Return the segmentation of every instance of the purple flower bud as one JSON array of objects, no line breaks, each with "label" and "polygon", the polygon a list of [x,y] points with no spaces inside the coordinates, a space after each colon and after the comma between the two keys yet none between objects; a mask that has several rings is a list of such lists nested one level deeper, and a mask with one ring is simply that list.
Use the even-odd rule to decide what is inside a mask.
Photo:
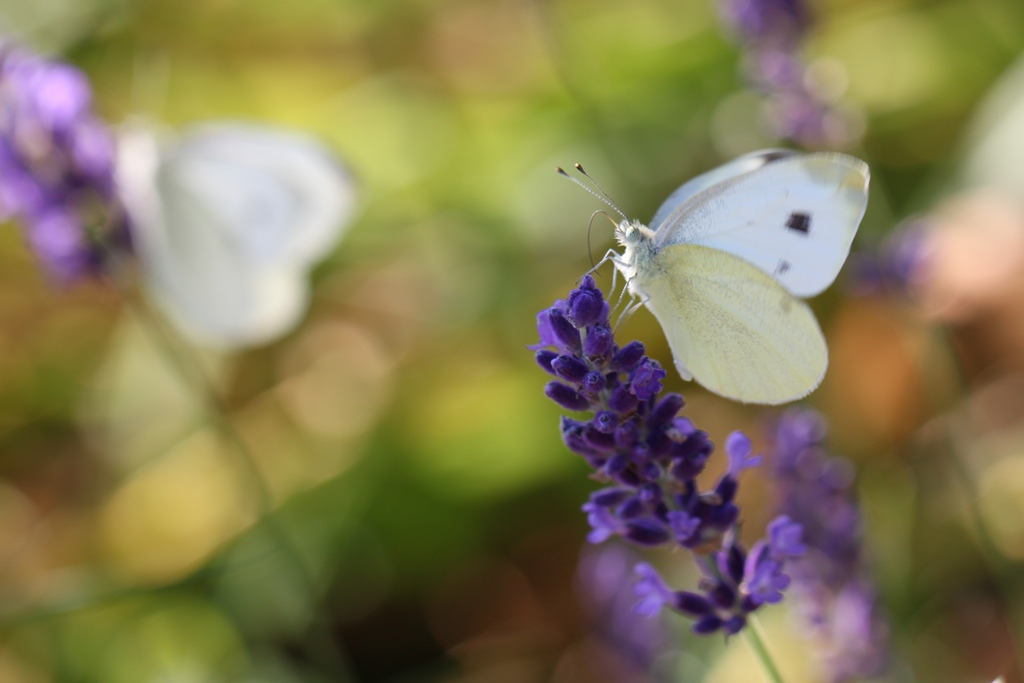
[{"label": "purple flower bud", "polygon": [[670,534],[661,523],[648,519],[641,518],[630,522],[626,524],[626,529],[624,536],[635,543],[646,546],[655,546],[660,545],[670,540]]},{"label": "purple flower bud", "polygon": [[[618,416],[614,412],[608,411],[600,411],[595,416],[593,422],[596,429],[604,433],[613,434],[617,431],[619,424]],[[616,445],[618,445],[618,439],[616,438]]]},{"label": "purple flower bud", "polygon": [[559,377],[571,382],[578,383],[582,381],[589,371],[589,366],[583,361],[573,356],[567,355],[560,355],[552,361],[551,367]]},{"label": "purple flower bud", "polygon": [[688,437],[698,432],[692,421],[687,418],[680,416],[678,416],[672,419],[672,428],[677,432],[684,437]]},{"label": "purple flower bud", "polygon": [[548,383],[545,388],[545,394],[552,400],[568,410],[577,411],[586,411],[590,406],[590,402],[586,397],[581,395],[573,388],[559,382],[552,381]]},{"label": "purple flower bud", "polygon": [[708,526],[724,531],[731,527],[738,520],[739,514],[739,508],[733,503],[725,503],[717,506],[710,511],[705,520]]},{"label": "purple flower bud", "polygon": [[662,389],[662,381],[668,373],[656,362],[646,358],[634,371],[631,377],[631,391],[641,400],[645,400],[659,393]]},{"label": "purple flower bud", "polygon": [[649,462],[638,465],[637,469],[638,473],[644,480],[651,481],[657,481],[661,476],[663,472],[659,465],[655,462]]},{"label": "purple flower bud", "polygon": [[715,490],[716,493],[723,502],[730,502],[734,500],[738,487],[738,481],[732,476],[726,474],[720,481]]},{"label": "purple flower bud", "polygon": [[721,572],[733,580],[737,584],[743,580],[745,567],[744,565],[746,558],[742,549],[737,544],[731,544],[726,548],[722,549],[717,555],[718,564]]},{"label": "purple flower bud", "polygon": [[584,343],[584,354],[590,358],[600,358],[605,356],[614,346],[614,339],[612,331],[608,325],[602,324],[598,324],[587,327],[586,336]]},{"label": "purple flower bud", "polygon": [[704,461],[700,460],[677,459],[679,460],[673,460],[669,471],[673,479],[682,482],[694,479],[704,470]]},{"label": "purple flower bud", "polygon": [[724,582],[718,581],[712,586],[708,592],[709,597],[713,603],[722,609],[730,609],[734,607],[736,602],[736,593],[734,589]]},{"label": "purple flower bud", "polygon": [[621,414],[626,414],[630,413],[636,409],[638,405],[638,399],[631,391],[624,386],[619,386],[613,390],[608,400],[608,406],[613,410]]},{"label": "purple flower bud", "polygon": [[581,390],[589,396],[595,396],[604,390],[606,382],[604,376],[598,372],[589,372],[583,379],[581,385]]},{"label": "purple flower bud", "polygon": [[622,485],[635,488],[643,483],[643,479],[631,469],[624,468],[615,471],[611,476]]},{"label": "purple flower bud", "polygon": [[581,329],[601,322],[607,317],[607,305],[604,301],[602,293],[595,285],[592,277],[587,275],[580,287],[572,291],[569,296],[566,316],[574,326]]},{"label": "purple flower bud", "polygon": [[664,429],[660,428],[652,428],[648,425],[650,432],[646,441],[652,457],[662,459],[670,454],[673,448],[676,444],[668,435]]},{"label": "purple flower bud", "polygon": [[644,345],[638,341],[632,341],[614,354],[612,361],[612,365],[617,371],[629,372],[636,368],[644,357],[645,349]]},{"label": "purple flower bud", "polygon": [[559,357],[555,352],[548,350],[538,350],[535,355],[535,359],[538,365],[544,370],[550,374],[556,374],[556,373],[552,366],[552,361]]},{"label": "purple flower bud", "polygon": [[540,311],[536,317],[536,322],[539,339],[539,343],[528,347],[530,349],[535,351],[548,347],[554,347],[559,349],[568,351],[568,349],[562,349],[551,323],[551,310],[558,307],[560,304],[564,305],[564,302],[556,302],[554,307]]},{"label": "purple flower bud", "polygon": [[598,455],[595,449],[588,443],[584,437],[588,424],[572,420],[563,416],[561,422],[561,429],[563,441],[570,450],[579,455],[586,457]]},{"label": "purple flower bud", "polygon": [[701,521],[699,518],[693,517],[682,511],[673,511],[668,513],[668,521],[674,536],[678,542],[685,543],[691,539],[700,527]]},{"label": "purple flower bud", "polygon": [[605,471],[608,475],[613,476],[624,472],[629,465],[629,459],[627,455],[619,453],[609,459],[605,467]]},{"label": "purple flower bud", "polygon": [[590,497],[590,501],[596,505],[604,507],[608,507],[619,504],[629,495],[626,490],[616,487],[610,487],[593,492]]},{"label": "purple flower bud", "polygon": [[593,425],[588,424],[583,433],[586,443],[595,449],[607,452],[615,449],[614,437],[610,434],[604,433],[597,429]]},{"label": "purple flower bud", "polygon": [[645,463],[649,461],[651,456],[649,447],[642,443],[638,443],[629,449],[629,456],[631,461],[635,463]]},{"label": "purple flower bud", "polygon": [[707,635],[715,632],[723,626],[722,620],[718,617],[714,615],[708,615],[695,622],[692,628],[694,632],[700,635]]},{"label": "purple flower bud", "polygon": [[803,531],[803,526],[793,521],[786,515],[781,515],[770,523],[767,528],[771,555],[779,561],[788,557],[795,557],[803,555],[807,551],[807,546],[801,542]]},{"label": "purple flower bud", "polygon": [[685,614],[696,617],[704,616],[715,612],[715,607],[704,597],[694,593],[684,591],[680,591],[675,594],[674,607]]},{"label": "purple flower bud", "polygon": [[579,330],[575,328],[562,311],[556,308],[553,308],[549,310],[549,319],[550,327],[555,338],[558,342],[557,346],[561,349],[567,350],[573,353],[580,353],[582,350],[582,344]]},{"label": "purple flower bud", "polygon": [[663,496],[663,492],[660,486],[655,483],[649,483],[641,486],[639,490],[639,497],[646,505],[653,505],[661,501]]},{"label": "purple flower bud", "polygon": [[673,393],[674,394],[668,394],[657,403],[648,416],[647,423],[650,429],[658,429],[667,423],[681,410],[685,403],[681,395]]},{"label": "purple flower bud", "polygon": [[745,627],[746,623],[745,617],[739,615],[735,615],[729,619],[724,623],[723,628],[727,635],[734,635],[740,631]]},{"label": "purple flower bud", "polygon": [[764,603],[759,599],[749,595],[742,597],[740,603],[740,609],[746,613],[752,613],[761,607]]},{"label": "purple flower bud", "polygon": [[616,509],[616,514],[620,519],[627,520],[638,517],[646,512],[646,508],[640,498],[635,496],[627,499]]},{"label": "purple flower bud", "polygon": [[631,422],[627,422],[617,427],[614,433],[616,444],[619,448],[627,449],[636,444],[639,437],[639,432],[635,423]]}]

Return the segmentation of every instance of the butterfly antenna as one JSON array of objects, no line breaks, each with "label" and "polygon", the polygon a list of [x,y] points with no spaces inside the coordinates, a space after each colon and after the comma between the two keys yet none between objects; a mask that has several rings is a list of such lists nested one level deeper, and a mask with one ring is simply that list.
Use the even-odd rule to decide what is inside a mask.
[{"label": "butterfly antenna", "polygon": [[[589,193],[608,205],[625,219],[628,220],[628,218],[616,204],[605,195],[599,194],[588,187],[579,180],[569,175],[565,170],[560,167],[556,167],[556,172],[567,178],[575,183]],[[578,168],[582,168],[579,164],[575,164]]]},{"label": "butterfly antenna", "polygon": [[620,208],[603,189],[591,175],[587,173],[580,163],[575,163],[574,165],[576,169],[592,182],[597,189],[606,200],[612,208],[616,210],[624,219],[628,219],[624,212]]}]

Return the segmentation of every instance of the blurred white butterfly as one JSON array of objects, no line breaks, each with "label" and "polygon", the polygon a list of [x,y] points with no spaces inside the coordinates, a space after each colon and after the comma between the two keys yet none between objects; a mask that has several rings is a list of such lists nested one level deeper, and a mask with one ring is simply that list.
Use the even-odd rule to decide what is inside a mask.
[{"label": "blurred white butterfly", "polygon": [[833,282],[845,260],[866,207],[869,172],[865,162],[837,153],[802,154],[786,150],[766,150],[747,155],[685,183],[664,202],[652,220],[653,230],[632,219],[618,223],[615,236],[625,251],[608,255],[626,280],[629,293],[653,312],[665,331],[679,374],[723,396],[747,403],[780,404],[801,398],[819,386],[827,366],[827,345],[812,311],[800,298],[816,295]]},{"label": "blurred white butterfly", "polygon": [[349,175],[321,144],[307,136],[277,128],[237,123],[203,124],[162,145],[151,132],[136,127],[127,129],[119,144],[118,179],[149,290],[174,323],[188,336],[201,343],[228,348],[254,345],[269,342],[293,328],[306,310],[309,294],[308,269],[334,246],[350,219],[354,202],[354,185]]}]

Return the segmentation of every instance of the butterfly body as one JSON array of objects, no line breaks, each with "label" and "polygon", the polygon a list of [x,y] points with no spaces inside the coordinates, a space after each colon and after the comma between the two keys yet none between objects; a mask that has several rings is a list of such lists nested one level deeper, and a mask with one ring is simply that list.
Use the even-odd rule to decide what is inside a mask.
[{"label": "butterfly body", "polygon": [[619,270],[625,277],[631,292],[636,296],[641,296],[638,288],[640,284],[637,278],[640,272],[647,272],[653,263],[657,250],[654,245],[654,232],[650,228],[635,220],[624,220],[616,227],[616,239],[624,249],[620,257],[616,259],[616,264]]},{"label": "butterfly body", "polygon": [[626,279],[628,292],[655,314],[666,334],[681,378],[694,379],[715,393],[744,402],[778,404],[804,397],[820,384],[827,367],[827,345],[812,311],[801,298],[817,294],[831,283],[842,266],[866,205],[868,172],[862,161],[840,154],[799,154],[783,150],[766,150],[736,160],[687,183],[670,196],[654,218],[655,230],[631,219],[618,224],[615,237],[624,249],[611,260]]}]

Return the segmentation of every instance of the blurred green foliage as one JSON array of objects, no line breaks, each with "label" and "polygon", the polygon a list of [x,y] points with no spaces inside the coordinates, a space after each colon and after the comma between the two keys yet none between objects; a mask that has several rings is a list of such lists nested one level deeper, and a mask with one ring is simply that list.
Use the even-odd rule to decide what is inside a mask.
[{"label": "blurred green foliage", "polygon": [[[254,120],[313,131],[337,151],[360,181],[361,216],[329,260],[318,267],[313,305],[305,324],[281,342],[234,357],[205,355],[238,427],[255,449],[276,506],[273,515],[311,574],[316,601],[257,514],[245,477],[159,354],[137,332],[121,296],[107,282],[53,292],[36,269],[15,226],[0,232],[0,548],[0,680],[21,682],[275,681],[375,681],[604,681],[603,673],[578,662],[587,619],[573,597],[573,571],[587,528],[578,508],[595,484],[558,439],[558,410],[542,397],[543,376],[530,359],[535,313],[566,293],[588,267],[586,220],[600,204],[555,176],[554,167],[581,161],[630,214],[643,219],[683,180],[737,154],[776,143],[758,119],[758,99],[741,81],[738,49],[722,31],[711,0],[64,0],[67,5],[4,0],[0,16],[29,32],[22,38],[81,67],[93,81],[97,109],[114,124],[139,116],[173,127],[211,119]],[[824,66],[843,101],[863,119],[864,140],[853,151],[872,166],[872,202],[857,245],[873,248],[904,215],[930,207],[955,170],[966,123],[988,87],[1024,48],[1024,6],[1017,0],[821,0],[807,53]],[[912,408],[871,423],[868,404],[895,391],[881,383],[864,399],[834,364],[862,357],[835,352],[833,374],[813,400],[837,422],[833,448],[860,463],[870,542],[900,655],[924,682],[980,680],[1011,668],[1003,602],[942,477],[908,460],[905,439],[937,409],[926,392],[911,395]],[[758,432],[763,412],[730,404],[672,376],[669,387],[685,391],[690,416],[720,442],[736,427]],[[683,639],[682,680],[695,680],[730,656],[736,645]],[[641,313],[624,328],[669,367],[669,351],[653,318]],[[814,304],[831,339],[856,305],[835,291]],[[751,528],[759,527],[771,504],[765,479],[753,474],[744,501]],[[596,220],[593,254],[612,245],[608,223]],[[866,323],[850,323],[857,340],[878,333]],[[903,668],[891,680],[912,680]]]}]

